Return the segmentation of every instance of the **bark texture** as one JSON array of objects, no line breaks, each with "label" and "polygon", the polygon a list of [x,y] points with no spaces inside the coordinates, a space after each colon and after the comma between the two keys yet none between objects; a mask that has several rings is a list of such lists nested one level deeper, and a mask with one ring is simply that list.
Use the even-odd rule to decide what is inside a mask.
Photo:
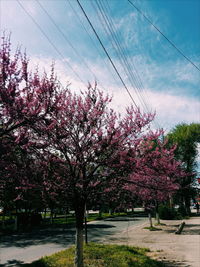
[{"label": "bark texture", "polygon": [[152,218],[152,216],[150,212],[148,214],[150,225],[150,227],[153,227]]},{"label": "bark texture", "polygon": [[75,208],[76,224],[76,240],[75,257],[75,267],[82,267],[84,266],[83,259],[83,232],[84,220],[85,204],[82,202],[84,201],[77,201],[77,204]]}]

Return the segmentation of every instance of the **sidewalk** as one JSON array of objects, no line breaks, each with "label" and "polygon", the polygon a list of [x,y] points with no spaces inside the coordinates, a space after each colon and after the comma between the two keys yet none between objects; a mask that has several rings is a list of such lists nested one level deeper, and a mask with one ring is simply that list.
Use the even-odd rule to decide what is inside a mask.
[{"label": "sidewalk", "polygon": [[109,243],[113,243],[129,245],[148,248],[152,251],[149,254],[151,257],[167,263],[167,266],[174,267],[174,266],[187,267],[200,267],[200,217],[192,217],[189,219],[184,220],[186,224],[180,236],[174,233],[182,221],[180,220],[163,220],[160,222],[167,225],[155,226],[163,230],[157,231],[151,231],[142,228],[149,226],[147,221],[145,224],[130,228],[114,237]]}]

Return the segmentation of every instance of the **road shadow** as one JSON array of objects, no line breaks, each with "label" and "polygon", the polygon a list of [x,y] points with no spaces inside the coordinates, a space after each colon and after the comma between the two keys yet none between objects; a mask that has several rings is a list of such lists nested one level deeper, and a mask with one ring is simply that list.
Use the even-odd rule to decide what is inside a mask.
[{"label": "road shadow", "polygon": [[25,266],[24,261],[16,260],[8,260],[7,263],[3,264],[0,264],[0,267],[15,267],[24,266],[24,264]]},{"label": "road shadow", "polygon": [[87,224],[87,228],[90,229],[97,229],[108,228],[112,228],[117,227],[113,225],[101,224]]},{"label": "road shadow", "polygon": [[164,265],[166,267],[191,267],[193,266],[187,263],[188,262],[178,261],[173,260],[171,261],[166,259],[162,259],[161,261]]},{"label": "road shadow", "polygon": [[[187,224],[187,220],[186,223],[181,233],[181,235],[200,235],[200,224]],[[178,228],[181,225],[179,224],[173,224],[175,225],[170,225],[170,229],[165,229],[163,226],[162,230],[167,233],[175,233]]]},{"label": "road shadow", "polygon": [[113,230],[117,227],[113,225],[101,224],[97,224],[95,225],[88,225],[88,241],[91,242],[98,242],[105,238],[107,238],[112,235],[116,233]]},{"label": "road shadow", "polygon": [[[2,236],[1,238],[1,242],[0,247],[3,248],[8,247],[6,248],[13,247],[23,248],[35,245],[44,245],[50,243],[61,245],[65,247],[70,244],[74,244],[75,242],[75,228],[49,228],[47,229],[40,229],[27,233],[23,233],[13,234],[9,236]],[[92,239],[99,240],[105,235],[105,236],[113,234],[113,231],[110,230],[116,226],[114,226],[105,224],[101,223],[103,224],[89,224],[87,225],[88,231],[88,233]]]},{"label": "road shadow", "polygon": [[182,232],[182,235],[200,235],[200,224],[186,224]]},{"label": "road shadow", "polygon": [[[162,230],[167,233],[175,233],[178,228],[180,224],[173,224],[175,225],[170,225],[170,229],[169,228],[165,229],[165,227],[162,227]],[[169,226],[166,225],[166,227],[169,227]]]},{"label": "road shadow", "polygon": [[107,221],[115,221],[113,222],[118,221],[128,221],[126,222],[131,221],[137,221],[141,220],[138,218],[130,217],[126,218],[128,217],[114,217],[116,218],[112,217],[114,218],[108,218],[104,220]]},{"label": "road shadow", "polygon": [[53,243],[57,244],[66,245],[70,243],[75,240],[74,235],[75,237],[75,229],[56,229],[52,228],[54,229],[36,230],[28,233],[14,234],[9,236],[5,236],[1,237],[1,246],[2,248],[9,247],[18,247],[23,248],[34,245],[40,245],[49,243]]}]

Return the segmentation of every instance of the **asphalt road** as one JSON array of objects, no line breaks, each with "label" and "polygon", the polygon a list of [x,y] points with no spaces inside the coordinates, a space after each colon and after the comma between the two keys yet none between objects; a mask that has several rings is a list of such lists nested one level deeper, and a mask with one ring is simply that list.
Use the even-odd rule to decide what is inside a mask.
[{"label": "asphalt road", "polygon": [[[75,242],[75,227],[62,228],[64,227],[58,227],[56,228],[50,228],[46,229],[34,230],[29,233],[24,233],[1,237],[0,248],[0,267],[4,266],[5,267],[18,266],[18,264],[29,263],[33,261],[38,259],[43,256],[48,255],[67,248]],[[144,223],[148,219],[139,217],[117,217],[99,221],[95,221],[88,224],[88,241],[101,242],[112,242],[112,240],[116,239],[118,234],[124,232],[124,238],[128,240],[128,230],[133,228]]]}]

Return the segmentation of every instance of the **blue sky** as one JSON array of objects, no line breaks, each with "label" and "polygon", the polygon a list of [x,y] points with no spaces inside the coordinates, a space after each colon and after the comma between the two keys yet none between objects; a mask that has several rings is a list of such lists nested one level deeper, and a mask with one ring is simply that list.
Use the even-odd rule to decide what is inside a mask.
[{"label": "blue sky", "polygon": [[[168,131],[175,125],[182,122],[190,123],[200,121],[200,72],[196,69],[175,50],[137,11],[127,0],[79,0],[85,10],[133,97],[138,106],[145,110],[148,105],[148,110],[157,111],[156,124]],[[113,107],[118,111],[123,112],[125,106],[131,104],[131,100],[112,67],[75,0],[68,1],[60,0],[20,1],[21,5],[15,0],[0,0],[0,22],[1,32],[6,31],[12,33],[11,39],[14,48],[20,43],[32,60],[31,67],[38,65],[43,71],[44,67],[48,71],[52,61],[55,61],[55,68],[58,76],[64,85],[70,82],[72,90],[84,89],[89,80],[92,84],[96,78],[100,88],[113,95]],[[188,57],[200,68],[200,0],[133,0],[134,4]],[[128,62],[128,71],[131,71],[131,75],[125,71],[112,44],[114,38],[106,32],[105,15],[113,24],[113,34],[116,34],[123,52],[123,56]],[[42,5],[57,25],[55,26],[41,7]],[[106,13],[100,13],[98,7],[102,8]],[[59,32],[58,28],[62,31],[63,35]],[[23,10],[23,6],[29,15]],[[33,21],[30,16],[36,21]]]}]

